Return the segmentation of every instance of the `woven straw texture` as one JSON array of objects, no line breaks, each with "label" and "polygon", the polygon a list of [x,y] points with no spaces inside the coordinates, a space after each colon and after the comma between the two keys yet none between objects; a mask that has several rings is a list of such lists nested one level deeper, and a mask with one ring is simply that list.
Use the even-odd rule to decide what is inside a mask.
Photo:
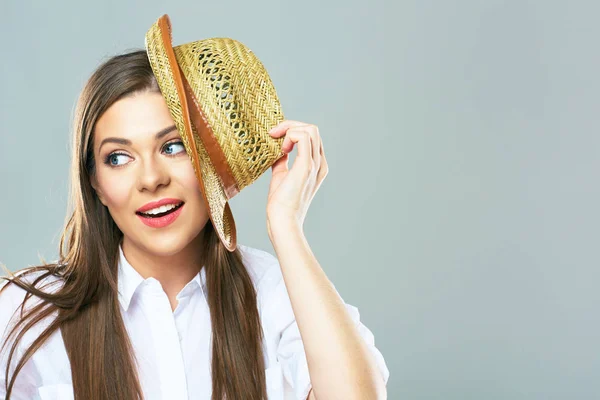
[{"label": "woven straw texture", "polygon": [[240,190],[252,183],[279,158],[283,138],[274,139],[268,134],[268,130],[283,120],[283,116],[275,89],[265,69],[254,53],[238,41],[226,38],[213,38],[174,47],[174,51],[180,66],[192,88],[223,151]]},{"label": "woven straw texture", "polygon": [[[228,38],[211,38],[173,47],[176,60],[196,97],[223,153],[239,190],[253,183],[283,155],[281,148],[284,138],[274,139],[268,134],[268,130],[284,120],[277,94],[265,68],[252,51],[239,42]],[[173,73],[174,66],[169,60],[159,23],[160,19],[147,31],[145,45],[150,62],[168,107],[190,158],[206,200],[212,222],[222,242],[230,252],[236,248],[235,224],[221,179],[211,162],[206,149],[194,125],[188,123],[182,110],[182,94],[178,92]],[[169,22],[169,44],[171,35]]]}]

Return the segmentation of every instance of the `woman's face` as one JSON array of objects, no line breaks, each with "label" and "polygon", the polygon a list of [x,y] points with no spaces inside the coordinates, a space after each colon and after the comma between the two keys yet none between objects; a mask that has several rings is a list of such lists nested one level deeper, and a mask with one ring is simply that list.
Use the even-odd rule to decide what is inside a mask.
[{"label": "woman's face", "polygon": [[[205,203],[190,160],[186,152],[165,101],[160,93],[147,92],[122,99],[113,104],[97,121],[93,145],[96,162],[96,173],[91,182],[100,200],[108,209],[113,219],[124,235],[124,241],[142,250],[164,256],[176,254],[188,246],[201,232],[209,218]],[[165,198],[178,199],[184,203],[177,218],[166,227],[149,227],[136,212],[142,206]]]}]

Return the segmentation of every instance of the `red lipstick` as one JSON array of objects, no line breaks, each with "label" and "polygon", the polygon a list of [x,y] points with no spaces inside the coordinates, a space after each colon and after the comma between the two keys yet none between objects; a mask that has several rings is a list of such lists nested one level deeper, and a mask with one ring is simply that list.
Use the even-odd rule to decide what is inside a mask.
[{"label": "red lipstick", "polygon": [[[181,213],[184,205],[183,201],[176,199],[169,198],[165,199],[162,199],[158,201],[149,203],[140,208],[136,213],[136,214],[145,225],[154,228],[161,228],[169,225],[175,221]],[[164,205],[176,205],[176,207],[154,216],[147,214],[142,214],[142,213]]]},{"label": "red lipstick", "polygon": [[183,202],[181,200],[173,198],[164,198],[157,201],[151,202],[146,204],[138,209],[137,212],[145,212],[154,208],[156,208],[165,205],[174,204],[176,205]]}]

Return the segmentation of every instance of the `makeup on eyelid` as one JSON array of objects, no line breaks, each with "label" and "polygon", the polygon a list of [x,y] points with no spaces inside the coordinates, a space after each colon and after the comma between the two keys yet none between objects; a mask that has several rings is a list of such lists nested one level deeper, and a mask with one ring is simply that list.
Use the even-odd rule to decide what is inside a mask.
[{"label": "makeup on eyelid", "polygon": [[[121,166],[123,165],[118,165],[110,164],[110,161],[111,157],[122,155],[123,156],[129,156],[125,153],[115,151],[110,153],[105,157],[104,158],[104,164],[107,165],[112,168],[117,168]],[[182,146],[183,150],[177,153],[171,154],[166,154],[169,156],[176,156],[183,152],[185,152],[185,149],[182,141],[181,140],[177,140],[175,141],[166,143],[163,147],[163,149],[168,146],[178,144]]]}]

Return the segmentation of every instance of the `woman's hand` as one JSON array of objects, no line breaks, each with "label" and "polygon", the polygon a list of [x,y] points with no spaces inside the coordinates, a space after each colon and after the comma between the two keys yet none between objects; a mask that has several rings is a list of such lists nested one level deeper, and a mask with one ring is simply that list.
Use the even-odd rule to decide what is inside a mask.
[{"label": "woman's hand", "polygon": [[[267,226],[270,237],[273,225],[285,225],[284,228],[295,227],[302,227],[308,208],[315,194],[328,172],[328,166],[325,158],[322,141],[317,126],[297,121],[285,120],[273,128],[269,133],[273,138],[285,137],[282,146],[282,151],[286,154],[272,165],[272,176],[269,189],[267,205]],[[288,169],[289,154],[296,143],[298,147],[298,152],[291,169]]]}]

